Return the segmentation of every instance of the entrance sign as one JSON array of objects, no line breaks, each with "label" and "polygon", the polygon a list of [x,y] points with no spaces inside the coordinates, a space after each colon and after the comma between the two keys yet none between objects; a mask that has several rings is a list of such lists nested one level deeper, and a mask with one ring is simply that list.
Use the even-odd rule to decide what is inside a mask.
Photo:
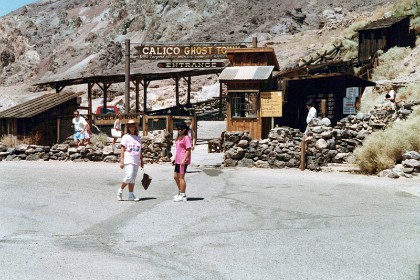
[{"label": "entrance sign", "polygon": [[[117,115],[113,114],[94,114],[93,116],[93,120],[95,125],[113,125],[116,119],[117,119]],[[136,123],[140,123],[140,114],[132,113],[134,114],[120,114],[120,120],[122,124],[124,124],[128,122],[128,120],[132,119],[136,121]]]},{"label": "entrance sign", "polygon": [[245,45],[230,45],[228,44],[222,45],[180,45],[178,46],[174,45],[170,46],[158,45],[142,45],[135,47],[139,59],[149,60],[166,59],[227,59],[227,49],[236,48],[245,48]]},{"label": "entrance sign", "polygon": [[214,68],[223,67],[225,66],[224,62],[219,62],[203,61],[200,61],[196,62],[159,62],[158,65],[159,68]]},{"label": "entrance sign", "polygon": [[260,92],[260,100],[261,108],[260,106],[261,112],[261,117],[281,117],[282,115],[283,96],[281,91],[276,91],[274,92]]}]

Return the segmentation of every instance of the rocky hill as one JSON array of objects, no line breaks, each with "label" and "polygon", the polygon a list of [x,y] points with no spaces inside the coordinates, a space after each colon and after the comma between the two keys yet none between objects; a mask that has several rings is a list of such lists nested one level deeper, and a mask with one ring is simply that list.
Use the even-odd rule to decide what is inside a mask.
[{"label": "rocky hill", "polygon": [[[69,78],[112,71],[116,67],[123,65],[123,41],[128,38],[134,43],[151,42],[246,42],[257,36],[260,45],[271,46],[275,49],[282,69],[293,67],[304,57],[324,47],[335,39],[344,36],[343,32],[356,22],[372,20],[383,16],[399,0],[355,0],[351,1],[302,0],[288,1],[266,0],[113,0],[41,0],[0,18],[0,98],[5,108],[8,101],[13,104],[16,95],[36,95],[30,85],[40,81]],[[215,82],[210,79],[205,83],[210,84]]]}]

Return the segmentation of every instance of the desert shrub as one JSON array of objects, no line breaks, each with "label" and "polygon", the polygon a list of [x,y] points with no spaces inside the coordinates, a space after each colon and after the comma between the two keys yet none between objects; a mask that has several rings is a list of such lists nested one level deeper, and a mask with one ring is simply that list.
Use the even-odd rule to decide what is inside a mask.
[{"label": "desert shrub", "polygon": [[415,16],[416,17],[420,16],[420,2],[417,0],[400,0],[395,3],[393,8],[395,17],[396,16],[403,16],[408,15],[410,14]]},{"label": "desert shrub", "polygon": [[379,57],[379,65],[373,70],[372,77],[373,80],[391,80],[397,78],[397,77],[406,73],[407,69],[403,64],[403,59],[410,54],[410,49],[408,48],[395,47],[390,49]]},{"label": "desert shrub", "polygon": [[369,113],[375,106],[384,102],[384,95],[382,91],[379,91],[379,89],[375,89],[375,90],[371,92],[367,92],[363,93],[361,101],[361,106],[359,112],[365,113]]},{"label": "desert shrub", "polygon": [[420,17],[415,17],[417,18],[413,18],[410,23],[410,24],[412,28],[416,28],[420,27]]},{"label": "desert shrub", "polygon": [[95,145],[98,143],[105,145],[107,144],[107,140],[108,136],[104,133],[100,133],[98,134],[92,134],[90,139],[92,144]]},{"label": "desert shrub", "polygon": [[345,60],[349,60],[358,56],[358,42],[352,40],[346,39],[345,39],[342,41],[343,45],[342,51],[343,53],[343,59]]},{"label": "desert shrub", "polygon": [[356,161],[362,172],[368,174],[375,174],[385,169],[393,167],[396,163],[400,163],[402,159],[402,154],[406,151],[411,150],[420,151],[420,125],[420,106],[416,106],[411,116],[406,120],[397,122],[391,127],[385,130],[372,133],[363,143],[363,146],[359,147],[355,150]]},{"label": "desert shrub", "polygon": [[397,92],[397,100],[400,101],[415,101],[420,100],[420,83],[412,83],[407,86],[408,87],[400,88]]}]

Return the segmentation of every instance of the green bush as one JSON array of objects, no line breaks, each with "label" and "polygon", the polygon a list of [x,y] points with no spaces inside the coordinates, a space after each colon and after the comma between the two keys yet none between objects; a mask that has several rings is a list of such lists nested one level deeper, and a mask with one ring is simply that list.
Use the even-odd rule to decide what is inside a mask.
[{"label": "green bush", "polygon": [[394,47],[379,56],[379,65],[373,70],[372,77],[373,80],[391,80],[397,78],[397,77],[406,75],[408,70],[403,64],[403,60],[409,55],[411,51],[410,48]]},{"label": "green bush", "polygon": [[420,106],[416,106],[411,116],[406,120],[397,122],[391,127],[385,130],[372,133],[363,143],[363,146],[359,147],[355,151],[356,161],[362,172],[368,174],[375,174],[385,169],[393,167],[396,163],[400,163],[402,159],[402,154],[406,151],[411,150],[420,151]]}]

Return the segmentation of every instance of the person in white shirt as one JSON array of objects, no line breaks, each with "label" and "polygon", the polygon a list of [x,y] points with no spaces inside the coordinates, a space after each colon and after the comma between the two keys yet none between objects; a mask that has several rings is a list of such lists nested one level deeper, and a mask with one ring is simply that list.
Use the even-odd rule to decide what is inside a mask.
[{"label": "person in white shirt", "polygon": [[317,112],[314,106],[313,105],[312,101],[308,101],[306,104],[306,108],[309,110],[308,113],[306,120],[307,124],[309,124],[312,119],[317,118]]},{"label": "person in white shirt", "polygon": [[81,116],[80,115],[78,111],[75,111],[74,113],[74,117],[72,120],[72,125],[74,129],[74,136],[73,134],[74,141],[76,141],[77,146],[82,146],[84,145],[85,137],[85,132],[88,124],[87,123],[85,119]]},{"label": "person in white shirt", "polygon": [[314,106],[313,105],[312,101],[308,101],[306,104],[306,108],[308,109],[308,114],[306,118],[307,127],[305,131],[305,133],[307,133],[309,129],[308,130],[308,126],[312,119],[317,118],[317,112]]},{"label": "person in white shirt", "polygon": [[120,168],[125,170],[125,176],[122,181],[121,185],[117,193],[117,199],[122,202],[124,188],[128,185],[129,192],[128,201],[140,201],[140,199],[135,196],[134,192],[134,188],[137,175],[139,167],[144,168],[144,163],[142,153],[142,143],[141,139],[138,135],[138,128],[137,124],[135,120],[129,120],[125,128],[126,132],[121,140],[121,153]]},{"label": "person in white shirt", "polygon": [[384,100],[391,102],[391,106],[394,111],[396,110],[395,102],[396,100],[396,93],[391,84],[387,84],[385,88],[388,92],[385,96]]}]

